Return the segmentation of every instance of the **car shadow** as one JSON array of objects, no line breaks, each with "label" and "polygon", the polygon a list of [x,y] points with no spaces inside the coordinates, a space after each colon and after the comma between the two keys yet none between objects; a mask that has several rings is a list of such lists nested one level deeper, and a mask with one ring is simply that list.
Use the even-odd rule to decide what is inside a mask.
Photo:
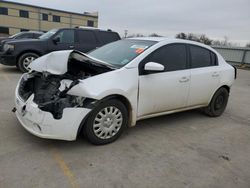
[{"label": "car shadow", "polygon": [[10,74],[22,74],[22,72],[15,67],[13,66],[14,67],[10,66],[1,66],[0,68],[0,72],[4,72]]},{"label": "car shadow", "polygon": [[[201,117],[202,116],[206,118],[199,110],[193,110],[189,111],[181,112],[178,113],[161,116],[144,120],[138,121],[136,126],[126,129],[119,139],[113,143],[107,145],[111,145],[119,142],[120,145],[120,143],[134,137],[134,136],[138,136],[141,134],[147,134],[148,132],[157,131],[161,131],[164,129],[171,129],[176,127],[176,129],[181,126],[192,126],[189,124],[185,122],[187,121],[191,121],[194,119],[200,119]],[[88,148],[94,146],[85,139],[82,134],[80,134],[75,141],[52,140],[48,139],[44,139],[36,137],[37,136],[30,135],[29,139],[33,139],[32,143],[33,142],[37,143],[37,147],[45,148],[49,146],[53,148],[61,149],[66,150],[72,150],[80,148]],[[26,133],[29,134],[31,133]]]}]

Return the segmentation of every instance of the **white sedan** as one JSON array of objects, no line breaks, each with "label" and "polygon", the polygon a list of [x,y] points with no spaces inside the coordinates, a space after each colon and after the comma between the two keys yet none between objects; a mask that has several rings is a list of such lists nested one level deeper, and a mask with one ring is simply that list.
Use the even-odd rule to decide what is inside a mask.
[{"label": "white sedan", "polygon": [[76,51],[57,51],[41,57],[32,62],[30,66],[31,72],[23,74],[16,88],[15,99],[16,106],[14,110],[18,119],[25,129],[35,135],[44,138],[68,140],[75,140],[78,134],[83,132],[89,141],[94,144],[105,144],[116,140],[127,126],[134,126],[138,120],[192,109],[201,108],[207,114],[214,117],[219,116],[223,113],[226,107],[231,87],[236,77],[236,69],[225,62],[221,55],[210,47],[199,43],[186,40],[159,38],[134,38],[114,42],[86,54]]}]

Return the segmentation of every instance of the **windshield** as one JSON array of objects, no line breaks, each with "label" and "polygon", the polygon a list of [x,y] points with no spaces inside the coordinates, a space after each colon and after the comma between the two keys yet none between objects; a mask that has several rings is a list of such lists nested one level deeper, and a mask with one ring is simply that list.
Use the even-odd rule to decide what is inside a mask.
[{"label": "windshield", "polygon": [[39,37],[39,39],[47,39],[51,37],[53,35],[59,30],[57,29],[53,29],[49,31]]},{"label": "windshield", "polygon": [[117,67],[123,67],[151,46],[155,44],[156,43],[155,41],[139,40],[130,39],[128,40],[121,40],[108,44],[89,53],[88,55],[95,58],[113,65]]}]

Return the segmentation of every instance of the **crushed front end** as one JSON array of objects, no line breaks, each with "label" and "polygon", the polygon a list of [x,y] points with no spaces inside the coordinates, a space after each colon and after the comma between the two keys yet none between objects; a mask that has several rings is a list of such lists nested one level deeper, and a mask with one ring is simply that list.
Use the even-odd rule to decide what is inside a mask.
[{"label": "crushed front end", "polygon": [[75,140],[81,124],[84,119],[91,110],[96,102],[97,100],[80,96],[70,95],[67,93],[72,88],[78,84],[83,80],[93,76],[107,72],[112,70],[112,68],[96,63],[92,60],[77,52],[73,52],[65,51],[68,55],[65,56],[66,60],[60,64],[56,63],[52,65],[48,63],[58,62],[62,56],[62,52],[54,52],[53,54],[32,63],[34,68],[28,73],[23,74],[16,88],[15,97],[16,110],[15,112],[18,119],[25,129],[37,136],[44,138],[68,140]]}]

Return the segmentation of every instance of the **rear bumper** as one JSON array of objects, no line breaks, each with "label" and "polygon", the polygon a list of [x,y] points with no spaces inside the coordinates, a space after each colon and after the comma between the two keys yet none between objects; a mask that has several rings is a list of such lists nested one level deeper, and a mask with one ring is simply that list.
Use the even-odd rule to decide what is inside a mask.
[{"label": "rear bumper", "polygon": [[18,92],[18,87],[17,85],[15,101],[16,110],[15,115],[16,113],[17,118],[21,124],[27,131],[36,136],[43,138],[53,139],[66,140],[71,141],[76,139],[79,127],[82,121],[87,115],[90,111],[90,109],[82,108],[64,108],[63,115],[61,119],[54,119],[51,113],[43,111],[39,109],[37,104],[33,102],[34,95],[31,95],[29,99],[25,102],[19,97]]},{"label": "rear bumper", "polygon": [[17,65],[16,64],[16,56],[12,55],[10,55],[0,54],[0,63],[4,65],[13,66]]}]

